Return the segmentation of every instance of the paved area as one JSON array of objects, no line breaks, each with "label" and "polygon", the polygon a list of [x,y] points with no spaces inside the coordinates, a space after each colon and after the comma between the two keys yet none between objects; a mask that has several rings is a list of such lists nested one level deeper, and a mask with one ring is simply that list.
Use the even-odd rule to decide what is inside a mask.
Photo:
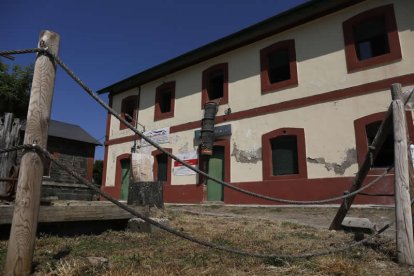
[{"label": "paved area", "polygon": [[[252,205],[235,205],[213,204],[197,204],[191,205],[179,204],[167,204],[166,209],[176,212],[182,212],[212,216],[216,216],[232,218],[240,218],[245,217],[278,221],[287,221],[322,229],[328,229],[339,207],[338,205],[324,205],[296,206],[274,205],[270,206]],[[350,210],[347,216],[352,217],[367,218],[373,223],[377,225],[377,230],[386,224],[394,221],[395,213],[393,206],[354,205]],[[395,237],[395,224],[383,234],[391,237]]]}]

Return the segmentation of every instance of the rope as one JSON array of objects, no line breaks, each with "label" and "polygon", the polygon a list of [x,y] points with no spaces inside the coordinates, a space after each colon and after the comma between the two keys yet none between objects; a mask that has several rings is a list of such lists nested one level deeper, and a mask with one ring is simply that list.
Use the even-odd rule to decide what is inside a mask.
[{"label": "rope", "polygon": [[[288,200],[286,199],[272,197],[259,194],[239,188],[221,180],[213,177],[197,168],[193,167],[173,154],[167,151],[155,142],[138,130],[114,110],[105,103],[100,97],[81,81],[79,77],[75,75],[73,71],[57,56],[47,50],[43,50],[53,57],[57,64],[79,85],[99,104],[126,126],[143,139],[169,157],[191,170],[215,182],[233,190],[252,196],[274,202],[293,204],[309,205],[310,204],[320,204],[344,199],[355,194],[355,192],[345,195],[323,200],[307,201]],[[377,178],[371,183],[357,191],[361,191],[378,182],[379,178]],[[381,177],[385,176],[387,170]]]},{"label": "rope", "polygon": [[27,144],[23,145],[20,145],[4,149],[0,149],[0,154],[3,154],[11,152],[20,150],[25,149],[33,149],[33,145]]},{"label": "rope", "polygon": [[191,166],[173,154],[167,151],[155,142],[138,130],[133,126],[119,114],[117,113],[103,101],[100,97],[81,81],[67,65],[57,56],[52,53],[46,48],[33,48],[35,49],[15,50],[0,52],[0,55],[21,54],[25,53],[44,52],[51,56],[72,79],[77,83],[96,101],[109,112],[124,124],[130,129],[141,137],[150,144],[171,158],[193,171],[224,186],[234,190],[251,196],[275,202],[290,204],[306,205],[315,204],[321,204],[335,201],[348,198],[364,190],[378,182],[390,170],[388,169],[380,176],[360,189],[348,194],[327,199],[319,200],[307,201],[291,200],[267,196],[259,194],[239,188],[221,180],[211,176],[197,168]]},{"label": "rope", "polygon": [[278,259],[281,260],[288,260],[314,257],[327,255],[344,251],[366,242],[383,233],[392,223],[387,224],[383,227],[375,234],[361,241],[352,243],[342,247],[324,250],[311,253],[307,253],[296,255],[270,254],[250,252],[244,251],[236,248],[214,244],[208,241],[199,239],[175,229],[160,223],[148,217],[143,215],[130,207],[118,201],[109,195],[103,192],[90,182],[57,160],[46,150],[38,145],[28,145],[28,147],[34,149],[45,157],[49,159],[59,167],[67,172],[72,176],[95,192],[124,210],[148,223],[153,225],[169,233],[194,243],[218,250],[249,257]]},{"label": "rope", "polygon": [[36,53],[39,52],[47,51],[47,49],[37,48],[32,48],[30,49],[12,50],[6,51],[2,51],[0,52],[0,56],[6,56],[18,54]]}]

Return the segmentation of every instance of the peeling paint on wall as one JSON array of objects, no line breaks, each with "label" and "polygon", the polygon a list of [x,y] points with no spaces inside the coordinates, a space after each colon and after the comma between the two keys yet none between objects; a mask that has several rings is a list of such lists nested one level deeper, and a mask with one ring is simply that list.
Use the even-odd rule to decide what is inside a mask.
[{"label": "peeling paint on wall", "polygon": [[352,148],[353,149],[349,149],[346,151],[346,155],[344,161],[340,164],[336,163],[332,163],[326,162],[325,158],[322,157],[316,158],[307,157],[307,162],[316,164],[320,164],[325,165],[325,168],[329,171],[334,170],[335,174],[339,175],[343,175],[348,168],[357,163],[357,154],[356,149]]},{"label": "peeling paint on wall", "polygon": [[261,151],[263,150],[260,148],[252,150],[242,150],[238,149],[237,144],[233,142],[233,151],[230,156],[234,156],[237,162],[244,163],[251,163],[256,164],[257,162],[262,160]]}]

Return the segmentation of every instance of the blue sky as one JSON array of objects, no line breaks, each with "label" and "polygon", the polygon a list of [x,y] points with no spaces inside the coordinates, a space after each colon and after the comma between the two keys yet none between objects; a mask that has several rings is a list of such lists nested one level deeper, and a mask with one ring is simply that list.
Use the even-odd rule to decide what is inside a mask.
[{"label": "blue sky", "polygon": [[[114,1],[84,0],[50,1],[0,0],[0,50],[23,49],[36,47],[40,31],[48,29],[59,33],[61,37],[59,56],[89,87],[95,91],[151,67],[268,18],[306,1],[303,0],[212,0],[205,1],[189,0]],[[62,121],[79,125],[103,143],[106,123],[106,112],[94,101],[59,68],[56,77],[51,119]],[[35,56],[31,54],[16,56],[15,62],[3,61],[12,64],[27,65],[34,62]],[[98,147],[95,158],[103,160],[103,147]],[[107,101],[107,95],[101,96]]]}]

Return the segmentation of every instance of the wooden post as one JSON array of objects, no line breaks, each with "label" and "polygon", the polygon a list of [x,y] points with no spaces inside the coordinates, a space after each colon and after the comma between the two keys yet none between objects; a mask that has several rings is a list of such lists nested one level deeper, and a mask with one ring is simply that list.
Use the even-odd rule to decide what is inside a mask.
[{"label": "wooden post", "polygon": [[396,233],[398,259],[399,263],[414,265],[414,250],[413,231],[411,207],[409,189],[409,176],[408,159],[407,138],[406,121],[405,116],[404,103],[400,100],[392,102],[393,110],[394,136],[395,170],[395,202],[396,224],[397,235]]},{"label": "wooden post", "polygon": [[[392,129],[392,107],[390,106],[386,115],[371,145],[371,150],[368,151],[365,157],[364,161],[359,170],[353,181],[352,185],[349,192],[353,192],[359,189],[362,185],[371,167],[371,163],[375,158],[378,154],[380,150],[388,135]],[[339,209],[330,226],[329,230],[338,230],[342,228],[342,222],[351,206],[356,195],[353,195],[343,200],[343,201]]]},{"label": "wooden post", "polygon": [[[21,163],[16,196],[14,212],[8,248],[5,270],[5,275],[29,275],[31,271],[32,261],[37,228],[38,215],[39,211],[41,186],[43,171],[43,161],[36,152],[26,151],[22,158]],[[37,144],[42,147],[46,147],[47,141],[48,126],[54,86],[56,66],[53,60],[44,53],[39,53],[36,59],[30,99],[24,140],[24,144]],[[57,55],[59,46],[59,35],[50,31],[41,31],[39,38],[39,47],[48,47],[50,52]]]}]

